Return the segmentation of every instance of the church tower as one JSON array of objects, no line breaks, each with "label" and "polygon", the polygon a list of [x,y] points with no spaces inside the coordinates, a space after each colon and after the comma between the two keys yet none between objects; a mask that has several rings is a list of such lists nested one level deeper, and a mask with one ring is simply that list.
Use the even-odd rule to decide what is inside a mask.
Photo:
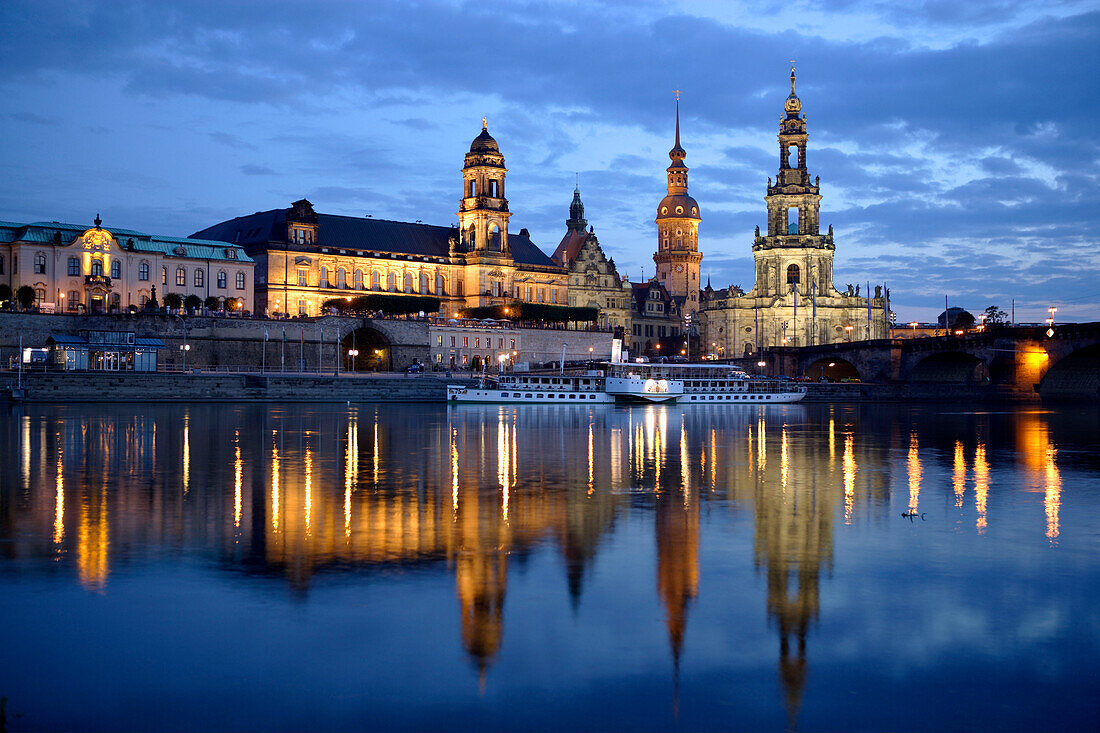
[{"label": "church tower", "polygon": [[807,169],[807,130],[800,100],[795,91],[796,72],[792,66],[790,80],[790,94],[784,103],[785,115],[781,120],[779,134],[779,171],[774,185],[769,177],[766,198],[768,221],[767,235],[761,236],[758,229],[753,248],[756,271],[756,286],[752,295],[769,298],[799,297],[805,299],[833,294],[832,273],[834,248],[831,231],[823,237],[819,230],[819,177],[811,182]]},{"label": "church tower", "polygon": [[507,171],[503,157],[495,140],[488,132],[485,118],[483,118],[483,130],[473,141],[465,159],[463,170],[463,193],[458,214],[460,231],[457,247],[459,251],[469,253],[510,256],[510,249],[508,241],[508,221],[510,214],[504,192],[504,184]]},{"label": "church tower", "polygon": [[688,167],[683,163],[686,153],[680,143],[679,108],[677,92],[675,144],[668,154],[672,162],[668,168],[667,194],[658,205],[656,221],[658,228],[658,248],[654,256],[658,280],[672,295],[683,303],[683,313],[693,313],[699,309],[700,273],[701,254],[698,250],[698,228],[700,220],[698,204],[688,193]]}]

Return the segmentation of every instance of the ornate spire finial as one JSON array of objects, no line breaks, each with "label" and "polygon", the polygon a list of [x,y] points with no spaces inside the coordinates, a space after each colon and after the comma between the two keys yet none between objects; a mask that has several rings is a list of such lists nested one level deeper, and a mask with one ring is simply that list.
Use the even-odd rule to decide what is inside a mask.
[{"label": "ornate spire finial", "polygon": [[795,96],[795,84],[796,80],[795,67],[795,61],[791,59],[791,73],[790,77],[791,89],[791,96]]},{"label": "ornate spire finial", "polygon": [[483,116],[482,120],[483,122],[483,130],[487,130],[487,117]]},{"label": "ornate spire finial", "polygon": [[680,148],[680,135],[679,112],[679,100],[680,90],[675,90],[676,100],[676,113],[675,136],[675,148]]},{"label": "ornate spire finial", "polygon": [[98,212],[94,221],[95,227],[97,229],[99,229],[101,224],[101,220]]}]

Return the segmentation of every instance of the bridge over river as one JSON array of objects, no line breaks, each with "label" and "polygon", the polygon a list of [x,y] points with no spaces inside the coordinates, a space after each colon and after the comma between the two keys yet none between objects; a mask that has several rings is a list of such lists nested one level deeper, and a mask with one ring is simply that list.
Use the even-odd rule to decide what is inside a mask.
[{"label": "bridge over river", "polygon": [[1047,327],[1001,327],[959,336],[908,338],[840,343],[820,346],[771,348],[752,358],[735,360],[750,371],[758,371],[757,361],[765,361],[764,373],[773,375],[806,376],[816,381],[824,377],[836,381],[847,379],[865,382],[988,386],[1008,395],[1064,399],[1100,400],[1100,322],[1056,325],[1052,336],[1047,336]]}]

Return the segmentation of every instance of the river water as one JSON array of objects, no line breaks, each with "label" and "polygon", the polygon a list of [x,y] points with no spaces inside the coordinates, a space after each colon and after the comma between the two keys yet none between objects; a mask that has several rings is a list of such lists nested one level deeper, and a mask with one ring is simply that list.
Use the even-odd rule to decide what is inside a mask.
[{"label": "river water", "polygon": [[0,682],[9,730],[350,730],[354,729],[605,730],[1077,730],[1096,727],[1100,646],[1100,418],[1095,410],[978,412],[955,406],[360,406],[142,405],[30,406],[0,414]]}]

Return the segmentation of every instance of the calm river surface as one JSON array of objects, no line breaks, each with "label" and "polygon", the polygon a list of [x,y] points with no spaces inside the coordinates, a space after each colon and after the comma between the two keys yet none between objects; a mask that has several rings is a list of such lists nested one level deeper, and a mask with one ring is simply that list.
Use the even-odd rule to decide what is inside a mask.
[{"label": "calm river surface", "polygon": [[720,406],[716,407],[87,405],[8,408],[0,417],[0,693],[7,698],[7,730],[250,730],[454,729],[1077,730],[1096,727],[1100,641],[1100,420],[1096,410],[984,412],[946,406]]}]

